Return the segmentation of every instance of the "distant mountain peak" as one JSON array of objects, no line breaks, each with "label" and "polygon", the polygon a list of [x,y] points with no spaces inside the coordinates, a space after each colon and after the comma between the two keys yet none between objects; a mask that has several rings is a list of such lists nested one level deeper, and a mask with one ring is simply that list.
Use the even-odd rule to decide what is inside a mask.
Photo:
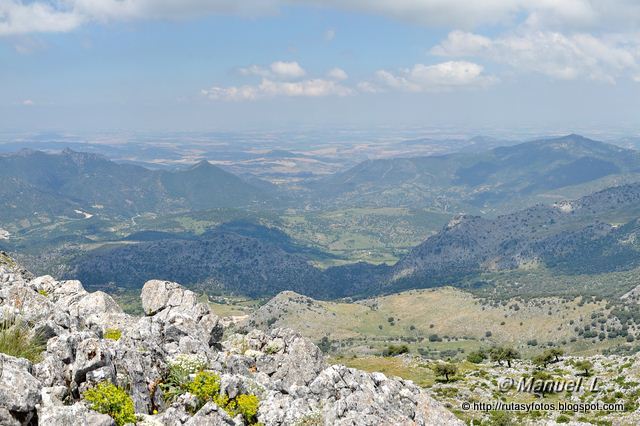
[{"label": "distant mountain peak", "polygon": [[192,170],[201,169],[205,169],[215,167],[215,166],[205,159],[202,159],[197,162],[191,167],[188,169]]}]

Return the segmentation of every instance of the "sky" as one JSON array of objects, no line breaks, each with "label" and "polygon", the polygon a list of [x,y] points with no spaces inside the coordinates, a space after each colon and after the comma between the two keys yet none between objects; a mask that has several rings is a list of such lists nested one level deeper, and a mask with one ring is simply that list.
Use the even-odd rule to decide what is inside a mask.
[{"label": "sky", "polygon": [[129,130],[152,131],[193,131],[297,128],[301,126],[450,126],[464,128],[528,128],[577,130],[585,127],[640,132],[640,2],[631,0],[235,0],[0,0],[0,131],[100,131]]}]

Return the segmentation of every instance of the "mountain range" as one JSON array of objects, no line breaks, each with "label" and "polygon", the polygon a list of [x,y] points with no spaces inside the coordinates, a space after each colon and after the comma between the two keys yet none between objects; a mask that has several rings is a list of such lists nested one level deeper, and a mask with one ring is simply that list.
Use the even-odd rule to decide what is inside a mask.
[{"label": "mountain range", "polygon": [[533,205],[540,202],[551,202],[584,195],[640,177],[640,154],[636,151],[596,141],[574,134],[563,137],[539,140],[472,153],[459,153],[437,156],[381,159],[364,162],[348,170],[308,184],[310,193],[324,205],[335,204],[350,206],[394,206],[417,207],[432,206],[447,212],[499,213]]},{"label": "mountain range", "polygon": [[271,198],[265,188],[259,188],[220,168],[203,161],[183,170],[171,171],[152,170],[136,165],[115,163],[100,155],[77,152],[67,149],[57,154],[26,150],[0,156],[0,178],[4,184],[0,187],[0,222],[6,227],[8,223],[21,223],[21,227],[34,223],[51,222],[58,216],[73,217],[92,215],[99,212],[104,215],[119,217],[129,217],[146,212],[163,212],[188,211],[214,207],[243,207],[265,203]]},{"label": "mountain range", "polygon": [[[288,203],[280,203],[268,185],[255,185],[204,161],[183,170],[163,171],[112,162],[98,155],[65,151],[57,155],[28,150],[0,157],[0,228],[12,223],[54,221],[56,216],[98,216],[69,223],[66,230],[81,222],[95,228],[91,238],[79,234],[84,228],[76,228],[76,236],[57,233],[41,250],[48,270],[58,270],[60,278],[79,278],[92,287],[115,285],[134,289],[152,277],[178,281],[213,292],[229,292],[258,298],[288,289],[317,298],[357,297],[451,284],[456,285],[482,273],[541,267],[564,274],[624,272],[640,266],[640,159],[637,152],[572,135],[488,150],[480,153],[370,161],[320,181],[309,182],[306,194],[288,194]],[[448,224],[400,257],[395,266],[358,263],[322,268],[313,265],[318,259],[341,260],[333,254],[291,238],[277,220],[223,221],[213,226],[202,217],[175,216],[163,227],[138,225],[131,234],[118,224],[144,212],[154,212],[156,217],[178,211],[189,212],[221,207],[270,208],[274,217],[297,202],[306,208],[310,193],[318,194],[317,200],[338,209],[342,203],[386,206],[419,204],[467,212],[453,217]],[[0,241],[0,249],[19,247],[18,239]],[[192,223],[194,231],[176,231],[176,223]],[[480,209],[496,213],[480,216],[468,213]],[[49,235],[42,228],[37,235]]]}]

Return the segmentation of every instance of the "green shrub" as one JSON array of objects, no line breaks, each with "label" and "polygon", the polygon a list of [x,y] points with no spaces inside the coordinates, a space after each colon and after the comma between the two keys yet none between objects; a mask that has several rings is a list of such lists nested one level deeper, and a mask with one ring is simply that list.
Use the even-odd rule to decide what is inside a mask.
[{"label": "green shrub", "polygon": [[409,349],[407,345],[390,345],[383,351],[383,356],[394,356],[403,354],[409,352]]},{"label": "green shrub", "polygon": [[489,413],[490,419],[490,424],[494,426],[514,426],[518,423],[515,422],[512,414],[504,411],[492,411]]},{"label": "green shrub", "polygon": [[[208,371],[203,371],[205,366],[200,361],[191,359],[182,358],[174,360],[170,365],[167,376],[160,386],[166,400],[171,401],[180,395],[188,392],[194,395],[198,401],[196,409],[200,408],[210,401],[222,408],[232,417],[241,414],[248,425],[256,425],[259,400],[255,395],[241,394],[232,399],[220,392],[221,380],[218,374]],[[195,377],[191,378],[193,373],[195,373]]]},{"label": "green shrub", "polygon": [[45,344],[44,340],[38,336],[32,336],[26,325],[12,318],[0,321],[0,352],[14,357],[25,358],[34,363],[39,362],[45,349]]},{"label": "green shrub", "polygon": [[556,423],[569,423],[571,420],[571,418],[566,415],[562,414],[555,419]]},{"label": "green shrub", "polygon": [[84,394],[84,399],[91,403],[91,409],[104,414],[111,416],[114,420],[117,426],[121,426],[127,423],[136,423],[135,411],[133,401],[126,391],[116,386],[109,382],[102,382],[95,387],[87,390]]},{"label": "green shrub", "polygon": [[236,411],[241,414],[247,423],[251,424],[255,424],[257,421],[257,416],[259,404],[259,399],[254,395],[241,394],[236,397]]},{"label": "green shrub", "polygon": [[38,290],[38,293],[43,296],[46,297],[50,296],[49,295],[47,291],[43,289],[39,289],[41,290]]},{"label": "green shrub", "polygon": [[211,372],[202,371],[197,373],[194,379],[188,384],[188,391],[198,398],[201,403],[200,405],[204,405],[209,400],[214,401],[218,406],[225,407],[229,401],[220,397],[220,376]]},{"label": "green shrub", "polygon": [[105,330],[104,334],[104,338],[116,341],[120,339],[122,335],[122,331],[116,328],[109,328]]},{"label": "green shrub", "polygon": [[163,393],[165,401],[173,401],[176,397],[189,391],[189,387],[191,382],[190,375],[203,371],[206,367],[206,361],[200,357],[193,355],[180,354],[173,359],[169,361],[169,368],[166,377],[159,386]]},{"label": "green shrub", "polygon": [[484,351],[480,350],[476,351],[474,351],[469,353],[467,356],[467,361],[468,361],[472,363],[479,364],[486,360],[487,359],[487,355]]},{"label": "green shrub", "polygon": [[172,401],[179,396],[189,391],[190,379],[189,377],[190,373],[187,369],[180,365],[170,365],[167,375],[163,382],[159,386],[163,393],[164,399],[167,401]]}]

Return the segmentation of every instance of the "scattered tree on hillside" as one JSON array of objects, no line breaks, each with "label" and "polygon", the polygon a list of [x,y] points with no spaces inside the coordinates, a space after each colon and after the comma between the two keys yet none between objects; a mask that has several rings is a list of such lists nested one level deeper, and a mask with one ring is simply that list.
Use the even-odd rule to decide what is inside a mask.
[{"label": "scattered tree on hillside", "polygon": [[505,361],[510,369],[512,360],[520,358],[520,354],[514,349],[510,347],[497,347],[497,346],[490,349],[489,354],[492,360],[493,361],[498,362],[499,365],[502,365],[502,362]]},{"label": "scattered tree on hillside", "polygon": [[457,365],[450,363],[439,363],[432,367],[435,374],[440,377],[444,377],[446,382],[450,381],[450,377],[454,376],[457,372]]},{"label": "scattered tree on hillside", "polygon": [[467,361],[477,364],[481,363],[487,359],[487,355],[485,351],[483,350],[477,350],[479,351],[474,351],[469,353],[467,356]]},{"label": "scattered tree on hillside", "polygon": [[383,351],[383,356],[394,356],[403,354],[409,352],[409,349],[407,345],[390,345]]},{"label": "scattered tree on hillside", "polygon": [[592,362],[585,360],[575,361],[575,367],[581,370],[584,370],[585,374],[585,376],[589,376],[593,366]]}]

